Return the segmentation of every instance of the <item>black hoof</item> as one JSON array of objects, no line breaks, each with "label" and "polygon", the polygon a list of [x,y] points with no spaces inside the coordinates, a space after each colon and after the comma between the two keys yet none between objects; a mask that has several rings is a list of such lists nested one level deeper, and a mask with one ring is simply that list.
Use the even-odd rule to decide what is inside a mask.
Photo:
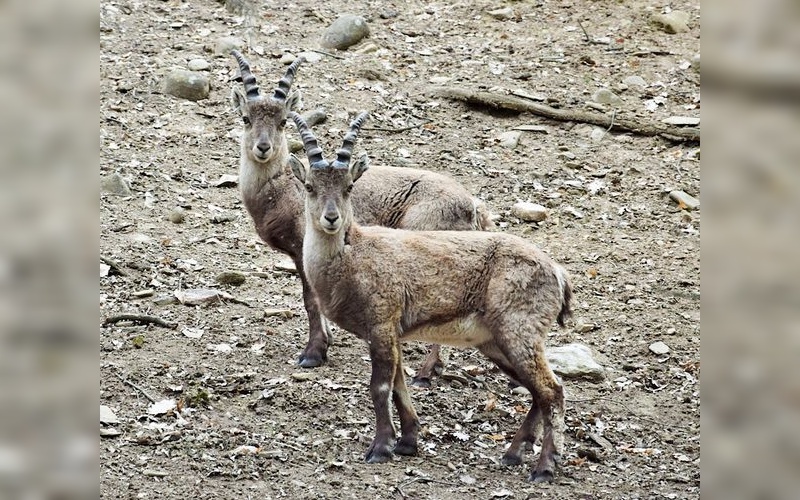
[{"label": "black hoof", "polygon": [[548,482],[552,482],[554,478],[554,475],[552,471],[544,470],[546,471],[533,471],[529,478],[530,481],[536,483]]},{"label": "black hoof", "polygon": [[522,464],[522,460],[521,456],[513,455],[504,455],[501,459],[501,465],[506,466],[517,466]]},{"label": "black hoof", "polygon": [[411,443],[405,442],[402,439],[398,441],[393,450],[395,454],[406,456],[413,456],[417,455],[418,451],[418,447],[415,442]]},{"label": "black hoof", "polygon": [[410,385],[414,387],[421,388],[430,389],[432,386],[431,379],[428,377],[413,377],[411,381]]},{"label": "black hoof", "polygon": [[392,452],[385,448],[380,450],[376,449],[370,449],[367,453],[365,457],[366,463],[372,464],[381,463],[385,463],[390,461],[392,457]]},{"label": "black hoof", "polygon": [[324,365],[327,361],[324,357],[318,356],[305,355],[301,355],[298,361],[298,365],[303,368],[315,368]]}]

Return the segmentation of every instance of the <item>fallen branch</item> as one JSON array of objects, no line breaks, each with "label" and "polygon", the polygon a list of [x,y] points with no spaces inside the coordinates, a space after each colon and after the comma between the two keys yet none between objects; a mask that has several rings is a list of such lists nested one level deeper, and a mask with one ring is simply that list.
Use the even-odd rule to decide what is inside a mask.
[{"label": "fallen branch", "polygon": [[123,321],[130,321],[142,324],[152,324],[166,328],[171,329],[177,328],[177,323],[170,323],[160,318],[155,316],[135,314],[118,314],[120,315],[111,316],[105,319],[103,323],[103,326],[114,324]]},{"label": "fallen branch", "polygon": [[147,399],[152,403],[156,402],[155,398],[149,395],[145,390],[122,375],[117,371],[113,370],[116,376],[125,384],[133,388],[139,392]]},{"label": "fallen branch", "polygon": [[330,57],[341,60],[345,60],[346,58],[342,56],[321,50],[312,48],[309,49],[309,51],[313,52]]},{"label": "fallen branch", "polygon": [[646,123],[633,120],[620,119],[615,115],[611,117],[602,114],[584,111],[558,109],[513,96],[477,91],[456,87],[441,87],[433,91],[434,95],[454,100],[465,102],[469,104],[519,112],[527,112],[559,121],[576,121],[647,136],[660,136],[675,141],[700,141],[700,132],[699,128],[677,127],[655,122]]}]

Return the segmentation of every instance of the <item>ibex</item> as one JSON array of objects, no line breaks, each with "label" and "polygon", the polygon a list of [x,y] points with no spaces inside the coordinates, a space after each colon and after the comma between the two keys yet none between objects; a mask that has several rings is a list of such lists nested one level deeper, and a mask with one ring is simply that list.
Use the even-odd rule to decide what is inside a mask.
[{"label": "ibex", "polygon": [[[270,247],[288,255],[296,265],[302,284],[304,305],[308,315],[310,329],[308,342],[299,359],[300,367],[315,367],[325,363],[330,342],[330,332],[308,285],[302,257],[304,229],[303,206],[303,186],[296,181],[288,165],[289,152],[284,130],[288,112],[298,105],[299,93],[290,91],[296,72],[303,60],[299,58],[290,65],[271,96],[262,96],[248,63],[238,51],[231,51],[239,66],[244,90],[233,88],[232,103],[243,119],[244,131],[241,141],[240,168],[240,188],[245,206],[253,220],[258,234]],[[459,184],[447,176],[415,169],[383,167],[374,169],[377,175],[366,175],[353,195],[353,201],[359,212],[359,222],[368,225],[380,225],[418,230],[482,230],[494,227],[488,215]],[[417,385],[428,386],[435,371],[442,367],[438,345],[433,347],[414,380]]]},{"label": "ibex", "polygon": [[[365,177],[369,162],[366,155],[350,164],[355,139],[367,115],[363,113],[353,121],[335,158],[326,161],[310,128],[298,114],[290,113],[300,132],[309,164],[308,168],[295,157],[289,159],[294,174],[305,187],[305,232],[303,253],[304,271],[326,317],[368,343],[372,366],[370,392],[376,417],[376,435],[365,456],[367,463],[387,462],[393,453],[413,456],[417,451],[419,421],[407,391],[402,368],[401,342],[416,340],[478,349],[513,379],[531,392],[532,406],[502,459],[504,464],[521,464],[523,444],[534,441],[541,420],[543,434],[541,455],[529,478],[535,482],[552,480],[557,456],[563,447],[564,411],[564,390],[546,361],[544,342],[553,320],[562,325],[570,313],[572,290],[566,271],[530,242],[512,235],[496,232],[416,232],[378,227],[362,227],[354,220],[359,210],[354,201],[354,183]],[[390,393],[400,419],[400,437],[397,443],[389,405]]]}]

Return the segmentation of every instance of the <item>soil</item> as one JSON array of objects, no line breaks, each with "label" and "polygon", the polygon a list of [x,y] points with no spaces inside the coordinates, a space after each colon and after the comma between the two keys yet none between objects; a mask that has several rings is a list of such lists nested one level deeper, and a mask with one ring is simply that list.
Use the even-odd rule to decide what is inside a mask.
[{"label": "soil", "polygon": [[[592,126],[477,108],[431,95],[430,90],[443,84],[502,93],[518,90],[563,108],[584,109],[598,88],[609,88],[621,98],[617,117],[658,121],[671,116],[699,116],[699,74],[688,64],[699,51],[699,1],[672,6],[690,13],[689,32],[669,34],[649,20],[662,4],[634,1],[435,2],[264,2],[239,17],[215,1],[101,0],[101,176],[118,173],[129,180],[132,196],[101,195],[101,254],[120,265],[100,280],[102,317],[123,313],[151,314],[178,325],[175,329],[121,322],[101,328],[101,403],[117,413],[116,436],[101,439],[101,497],[106,498],[565,498],[699,498],[700,212],[684,210],[667,196],[675,188],[699,197],[699,144],[614,132],[599,136]],[[295,83],[308,109],[325,107],[329,121],[314,128],[327,152],[336,146],[355,111],[371,111],[369,126],[394,129],[430,122],[401,132],[364,130],[355,151],[368,151],[374,163],[424,168],[452,174],[498,216],[499,229],[534,241],[568,269],[575,285],[575,319],[564,329],[553,328],[548,345],[587,344],[608,372],[603,383],[567,379],[567,446],[554,484],[526,482],[534,452],[526,454],[526,467],[501,467],[498,461],[527,410],[528,397],[511,392],[506,378],[476,351],[445,348],[445,374],[428,390],[414,390],[412,396],[423,425],[420,454],[377,466],[362,463],[375,425],[367,388],[369,365],[365,344],[338,329],[328,365],[308,371],[294,365],[308,335],[298,278],[275,267],[286,259],[259,241],[235,187],[215,187],[222,174],[237,174],[239,119],[228,107],[234,59],[213,52],[219,38],[250,39],[243,49],[263,90],[272,88],[285,70],[279,56],[315,48],[321,32],[343,11],[365,16],[372,35],[348,50],[302,65]],[[196,58],[208,60],[209,98],[194,103],[161,93],[163,74]],[[235,297],[200,306],[153,301],[192,288],[216,288]],[[510,214],[516,201],[531,201],[549,207],[549,218],[538,224],[523,223]],[[501,147],[498,136],[522,124],[546,128],[523,132],[516,149]],[[416,369],[426,354],[425,345],[405,346],[406,369]],[[158,401],[174,398],[178,410],[152,415],[146,394]],[[242,285],[220,285],[214,277],[228,270],[246,273]],[[497,20],[486,12],[504,6],[514,10],[511,19]],[[640,75],[648,86],[620,86],[623,78]],[[670,348],[667,354],[654,354],[648,347],[659,340]],[[179,206],[186,215],[178,225],[168,217]],[[373,43],[378,51],[360,50]]]}]

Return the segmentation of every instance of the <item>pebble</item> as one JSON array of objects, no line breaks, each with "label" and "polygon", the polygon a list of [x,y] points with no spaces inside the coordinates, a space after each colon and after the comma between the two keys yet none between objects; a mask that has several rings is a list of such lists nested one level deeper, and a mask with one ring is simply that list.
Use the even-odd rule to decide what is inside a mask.
[{"label": "pebble", "polygon": [[557,158],[567,160],[574,160],[576,159],[576,155],[574,153],[567,151],[563,151],[557,155]]},{"label": "pebble", "polygon": [[647,86],[647,83],[643,77],[636,75],[632,75],[634,76],[629,76],[623,79],[622,83],[629,86],[637,86],[643,88]]},{"label": "pebble", "polygon": [[355,50],[355,52],[361,54],[365,54],[375,52],[379,50],[379,46],[373,43],[366,43],[362,46]]},{"label": "pebble", "polygon": [[597,103],[604,104],[614,106],[618,106],[622,104],[622,99],[610,90],[605,88],[597,90],[593,95],[591,100]]},{"label": "pebble", "polygon": [[178,298],[171,294],[169,295],[162,295],[154,298],[153,301],[156,305],[167,305],[178,304],[179,302]]},{"label": "pebble", "polygon": [[696,198],[688,194],[681,190],[674,190],[669,193],[669,197],[674,201],[687,209],[692,210],[698,209],[700,206],[700,201]]},{"label": "pebble", "polygon": [[201,100],[208,97],[210,89],[210,84],[209,80],[206,76],[196,72],[177,69],[170,72],[165,78],[163,86],[164,92],[173,96],[193,101]]},{"label": "pebble", "polygon": [[297,271],[296,267],[293,261],[287,258],[275,264],[274,267],[276,270],[293,273],[296,273]]},{"label": "pebble", "polygon": [[180,208],[176,208],[169,213],[168,218],[169,221],[175,224],[180,224],[184,222],[186,217],[186,214],[184,210]]},{"label": "pebble", "polygon": [[296,372],[291,374],[291,378],[294,380],[299,381],[308,381],[313,379],[315,375],[311,372]]},{"label": "pebble", "polygon": [[663,342],[659,341],[654,343],[649,346],[649,350],[655,354],[660,355],[664,355],[670,352],[670,348]]},{"label": "pebble", "polygon": [[292,54],[287,52],[288,53],[285,53],[281,56],[279,61],[281,64],[288,65],[294,62],[297,58],[296,56]]},{"label": "pebble", "polygon": [[598,127],[594,127],[591,132],[590,137],[591,138],[593,142],[600,142],[606,135],[606,130],[602,128]]},{"label": "pebble", "polygon": [[214,53],[218,55],[229,57],[232,50],[235,49],[241,50],[242,46],[242,42],[239,38],[233,37],[224,37],[218,39],[215,44]]},{"label": "pebble", "polygon": [[107,424],[114,424],[119,423],[119,419],[112,410],[108,407],[104,405],[100,405],[100,423]]},{"label": "pebble", "polygon": [[232,174],[222,174],[218,180],[214,184],[215,187],[223,187],[221,188],[236,187],[238,184],[239,179],[238,175]]},{"label": "pebble", "polygon": [[195,71],[201,71],[208,70],[211,65],[209,62],[204,59],[200,58],[196,58],[189,61],[187,65],[190,70]]},{"label": "pebble", "polygon": [[304,121],[310,126],[308,127],[313,127],[318,124],[323,123],[327,120],[328,116],[325,110],[320,108],[319,108],[308,111],[302,115]]},{"label": "pebble", "polygon": [[521,131],[513,131],[502,132],[498,137],[499,144],[503,147],[508,149],[512,149],[516,148],[522,135]]},{"label": "pebble", "polygon": [[294,138],[289,138],[288,141],[289,149],[291,153],[297,153],[303,150],[304,147],[302,141],[299,140]]},{"label": "pebble", "polygon": [[291,319],[294,315],[294,311],[290,309],[279,309],[264,309],[264,317],[282,317],[287,319]]},{"label": "pebble", "polygon": [[496,19],[504,21],[514,18],[514,10],[510,7],[504,7],[506,8],[501,8],[493,10],[488,12],[489,15]]},{"label": "pebble", "polygon": [[118,173],[113,173],[113,174],[103,177],[101,181],[101,187],[103,192],[121,196],[129,196],[132,194],[127,181]]},{"label": "pebble", "polygon": [[344,50],[360,41],[369,35],[369,28],[364,18],[360,16],[351,14],[344,14],[335,20],[325,31],[322,36],[320,43],[322,47],[330,49]]},{"label": "pebble", "polygon": [[563,346],[548,348],[545,354],[552,370],[557,374],[567,379],[578,378],[594,381],[602,381],[605,377],[605,369],[593,359],[591,349],[583,344],[572,343]]},{"label": "pebble", "polygon": [[237,271],[223,271],[216,276],[215,279],[219,284],[233,285],[237,286],[242,284],[246,281],[246,276],[244,273]]},{"label": "pebble", "polygon": [[307,62],[312,64],[320,61],[323,57],[323,55],[317,52],[309,51],[305,51],[300,53],[298,57],[303,57]]},{"label": "pebble", "polygon": [[527,202],[517,202],[512,207],[512,214],[525,222],[540,222],[546,220],[548,213],[547,208],[538,204]]},{"label": "pebble", "polygon": [[671,34],[675,34],[685,32],[689,30],[688,26],[689,14],[682,11],[675,10],[667,14],[663,14],[657,13],[652,16],[652,22],[662,27],[665,32]]},{"label": "pebble", "polygon": [[670,125],[683,126],[696,126],[700,124],[700,118],[696,117],[678,116],[672,116],[662,120],[662,122]]},{"label": "pebble", "polygon": [[597,325],[590,323],[586,323],[582,321],[578,321],[574,328],[577,333],[587,333],[598,329],[599,327]]}]

